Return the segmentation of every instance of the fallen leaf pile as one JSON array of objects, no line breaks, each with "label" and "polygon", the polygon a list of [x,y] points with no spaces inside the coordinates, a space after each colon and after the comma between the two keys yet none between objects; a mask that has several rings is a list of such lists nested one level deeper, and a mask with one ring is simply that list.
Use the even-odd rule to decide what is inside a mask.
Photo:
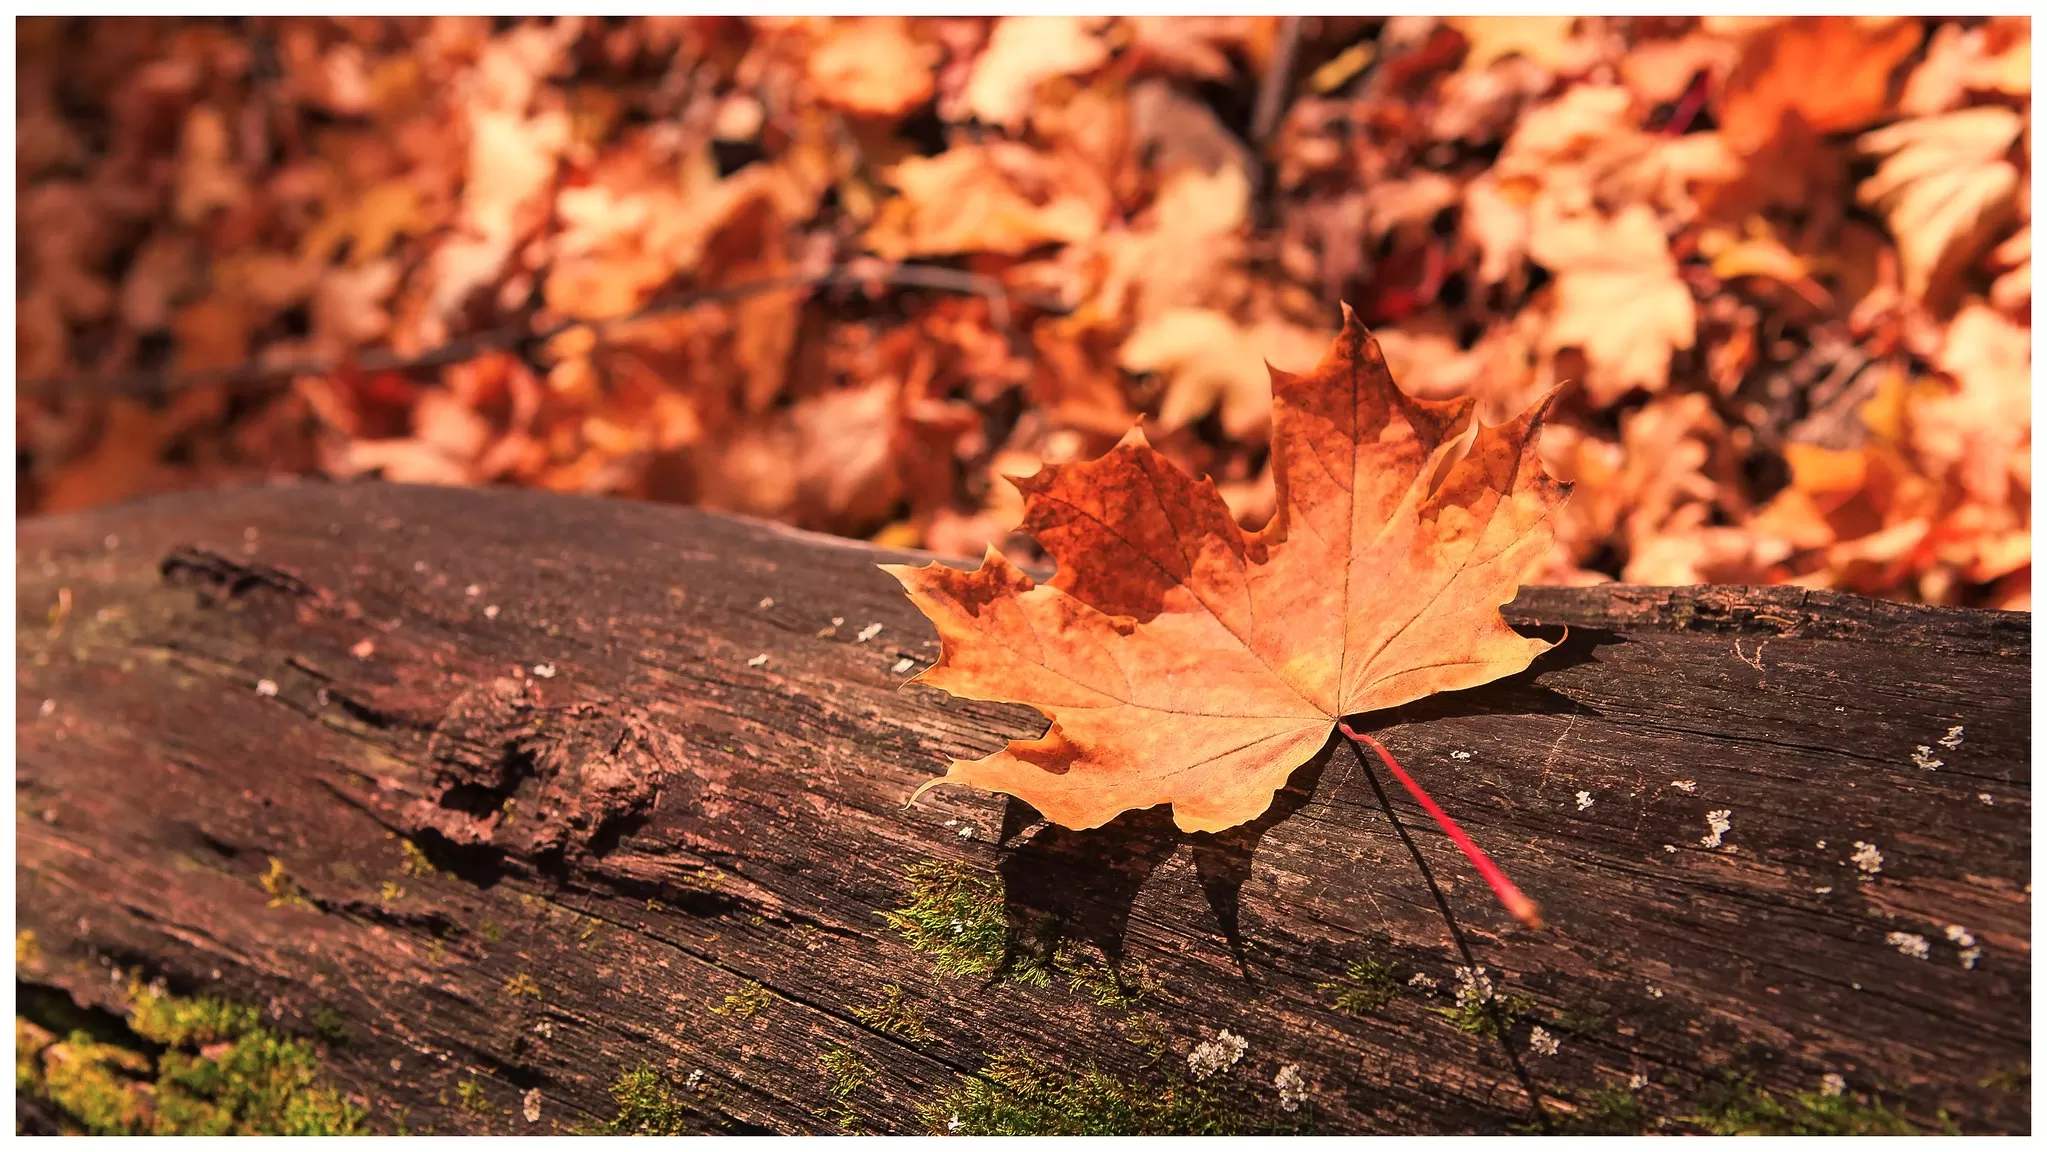
[{"label": "fallen leaf pile", "polygon": [[2027,608],[2030,571],[2030,22],[2022,17],[1028,18],[25,18],[17,28],[18,468],[21,514],[81,508],[149,492],[297,475],[529,486],[699,504],[960,556],[997,544],[1028,560],[1022,495],[1001,478],[1102,456],[1141,418],[1177,468],[1211,477],[1235,521],[1256,530],[1278,509],[1266,364],[1305,372],[1332,340],[1339,299],[1353,301],[1404,386],[1500,423],[1563,383],[1538,450],[1549,473],[1576,485],[1537,581],[1786,582],[1934,602]]}]

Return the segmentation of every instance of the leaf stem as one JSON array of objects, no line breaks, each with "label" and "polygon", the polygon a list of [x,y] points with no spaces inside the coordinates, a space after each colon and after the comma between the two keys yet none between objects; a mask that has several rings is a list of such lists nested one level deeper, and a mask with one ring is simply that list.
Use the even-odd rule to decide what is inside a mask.
[{"label": "leaf stem", "polygon": [[1346,722],[1338,721],[1339,728],[1349,739],[1371,748],[1413,797],[1435,821],[1486,881],[1504,908],[1529,928],[1541,929],[1544,925],[1539,906],[1522,892],[1433,800],[1400,766],[1385,747],[1369,734],[1360,733]]}]

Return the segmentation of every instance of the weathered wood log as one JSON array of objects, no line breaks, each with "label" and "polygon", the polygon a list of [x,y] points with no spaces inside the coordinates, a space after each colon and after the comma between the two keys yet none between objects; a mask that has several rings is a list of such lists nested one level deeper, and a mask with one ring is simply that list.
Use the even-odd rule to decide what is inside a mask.
[{"label": "weathered wood log", "polygon": [[[119,1011],[125,973],[261,1008],[278,1029],[321,1039],[329,1074],[385,1130],[552,1132],[612,1120],[616,1081],[673,1112],[651,1126],[708,1131],[918,1131],[981,1127],[1198,1126],[1333,1133],[1953,1124],[1967,1132],[2029,1130],[2029,616],[1889,604],[1794,589],[1528,588],[1507,612],[1517,626],[1570,635],[1525,675],[1367,721],[1547,913],[1541,932],[1512,923],[1417,807],[1393,798],[1497,991],[1490,1008],[1460,1011],[1451,935],[1361,762],[1339,741],[1300,772],[1266,817],[1225,835],[1182,835],[1156,810],[1086,833],[1045,825],[1017,801],[952,788],[903,802],[946,762],[1043,729],[1038,713],[898,685],[937,654],[932,631],[875,563],[902,554],[689,510],[530,493],[362,485],[179,496],[19,525],[17,872],[22,990]],[[1096,1115],[1052,1087],[1091,1068],[1139,1106],[1134,1118]],[[1187,1058],[1222,1028],[1248,1042],[1236,1063],[1196,1083]],[[994,1058],[1039,1075],[1017,1093],[980,1078]],[[1288,1065],[1306,1101],[1290,1112],[1275,1085]]]}]

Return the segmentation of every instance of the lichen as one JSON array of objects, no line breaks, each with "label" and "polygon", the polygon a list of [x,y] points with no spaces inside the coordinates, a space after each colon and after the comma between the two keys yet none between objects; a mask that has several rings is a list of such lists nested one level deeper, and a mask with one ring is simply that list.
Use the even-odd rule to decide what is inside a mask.
[{"label": "lichen", "polygon": [[515,974],[505,982],[504,989],[508,994],[515,996],[523,996],[538,1000],[542,998],[542,990],[530,974],[522,971]]},{"label": "lichen", "polygon": [[61,1040],[30,1022],[17,1017],[17,1091],[46,1100],[62,1115],[67,1131],[104,1135],[310,1135],[361,1133],[365,1115],[325,1082],[312,1044],[264,1028],[255,1009],[212,998],[178,998],[138,982],[130,984],[127,1025],[139,1042],[129,1047],[76,1030]]},{"label": "lichen", "polygon": [[873,1006],[852,1008],[853,1016],[869,1027],[919,1043],[928,1043],[934,1038],[920,1013],[904,1001],[904,993],[900,985],[891,983],[883,986],[881,1003]]},{"label": "lichen", "polygon": [[406,875],[418,878],[432,877],[438,870],[420,847],[410,839],[406,839],[401,842],[402,856],[401,871]]},{"label": "lichen", "polygon": [[1393,999],[1399,986],[1392,968],[1373,960],[1357,960],[1347,963],[1343,981],[1319,983],[1318,989],[1334,993],[1330,1006],[1337,1011],[1356,1016],[1381,1008]]},{"label": "lichen", "polygon": [[1473,1035],[1498,1036],[1536,1009],[1533,998],[1516,992],[1498,993],[1484,966],[1468,970],[1460,967],[1457,971],[1459,982],[1454,1007],[1433,1009],[1459,1029]]},{"label": "lichen", "polygon": [[476,1115],[488,1115],[492,1110],[483,1084],[479,1080],[473,1078],[463,1080],[457,1084],[457,1094],[459,1107],[464,1111]]}]

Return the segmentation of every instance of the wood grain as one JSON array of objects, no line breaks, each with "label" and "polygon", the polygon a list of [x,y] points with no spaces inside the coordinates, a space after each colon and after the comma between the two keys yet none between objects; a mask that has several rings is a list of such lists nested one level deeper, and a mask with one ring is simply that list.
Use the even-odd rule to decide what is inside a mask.
[{"label": "wood grain", "polygon": [[[1046,825],[1015,801],[948,788],[903,805],[952,756],[978,756],[1044,726],[1037,713],[897,686],[937,655],[932,632],[875,564],[904,554],[688,510],[531,493],[369,485],[296,487],[171,497],[18,526],[17,920],[40,944],[21,986],[117,1007],[115,969],[262,1006],[286,1030],[310,1035],[316,1013],[338,1013],[351,1037],[325,1057],[382,1130],[559,1132],[611,1117],[607,1086],[641,1061],[675,1080],[702,1131],[922,1131],[926,1106],[1008,1050],[1147,1082],[1223,1027],[1249,1040],[1230,1077],[1253,1130],[1309,1121],[1316,1132],[1495,1132],[1582,1119],[1601,1088],[1633,1093],[1655,1126],[1682,1131],[1714,1078],[1736,1073],[1777,1094],[1815,1090],[1829,1072],[1929,1127],[2028,1132],[2027,1092],[2009,1083],[2029,1052],[2030,616],[1895,605],[1796,589],[1529,588],[1508,611],[1516,626],[1570,635],[1525,675],[1365,722],[1546,911],[1547,930],[1516,926],[1417,808],[1394,796],[1482,963],[1529,1006],[1504,1040],[1543,1099],[1540,1118],[1498,1042],[1447,1021],[1456,958],[1437,908],[1348,745],[1332,744],[1256,823],[1216,836],[1181,834],[1156,810],[1084,834]],[[945,861],[999,886],[1012,924],[1057,924],[1071,954],[1118,966],[1137,1003],[1103,1005],[1088,987],[942,975],[882,918],[911,899],[910,868]],[[1347,963],[1369,959],[1398,974],[1399,994],[1359,1016],[1331,1007]],[[834,1098],[819,1060],[842,1049],[875,1074]],[[1271,1083],[1284,1064],[1298,1065],[1311,1093],[1304,1114],[1283,1114]],[[872,1023],[892,984],[925,1026],[914,1038]],[[307,901],[273,906],[273,857]],[[460,1107],[461,1081],[482,1083],[487,1112]],[[1529,1051],[1536,1024],[1560,1041],[1554,1056]],[[1131,1036],[1162,1039],[1164,1064]]]}]

